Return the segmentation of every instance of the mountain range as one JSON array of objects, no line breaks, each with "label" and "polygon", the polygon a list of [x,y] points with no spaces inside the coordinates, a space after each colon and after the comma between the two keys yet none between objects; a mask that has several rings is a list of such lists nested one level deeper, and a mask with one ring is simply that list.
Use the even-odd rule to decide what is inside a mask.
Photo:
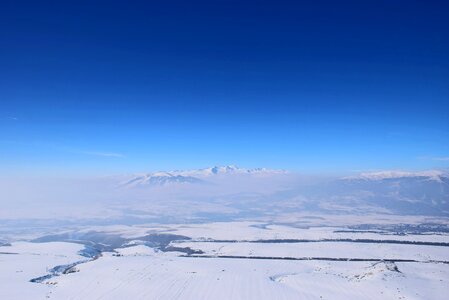
[{"label": "mountain range", "polygon": [[[218,197],[224,193],[251,192],[259,193],[258,199],[271,199],[275,202],[289,201],[294,205],[298,205],[295,199],[304,199],[308,209],[329,210],[336,212],[335,209],[352,210],[363,212],[369,207],[374,211],[379,211],[404,214],[439,215],[449,215],[449,173],[444,171],[436,170],[417,172],[395,171],[388,171],[361,173],[355,176],[345,177],[339,177],[323,180],[312,180],[305,184],[301,177],[283,170],[275,170],[263,168],[247,169],[231,165],[189,170],[178,170],[166,172],[155,172],[128,176],[119,186],[133,188],[170,187],[183,186],[187,187],[191,185],[200,186],[207,185],[211,197]],[[260,196],[261,187],[272,186],[273,196]],[[244,200],[240,195],[230,202],[234,205],[243,205]],[[254,198],[253,207],[263,203]],[[193,189],[183,191],[193,193]]]},{"label": "mountain range", "polygon": [[252,169],[240,168],[234,165],[230,165],[226,166],[217,166],[200,169],[186,170],[162,171],[143,174],[133,175],[120,185],[129,187],[146,186],[164,186],[172,184],[189,184],[206,183],[214,177],[239,176],[265,176],[287,174],[288,172],[284,170],[276,170],[264,168],[254,168]]},{"label": "mountain range", "polygon": [[428,171],[416,172],[392,171],[362,173],[358,176],[346,177],[335,181],[326,188],[327,194],[340,199],[357,199],[357,201],[384,208],[396,213],[421,214],[449,214],[449,173],[437,170],[432,170]]}]

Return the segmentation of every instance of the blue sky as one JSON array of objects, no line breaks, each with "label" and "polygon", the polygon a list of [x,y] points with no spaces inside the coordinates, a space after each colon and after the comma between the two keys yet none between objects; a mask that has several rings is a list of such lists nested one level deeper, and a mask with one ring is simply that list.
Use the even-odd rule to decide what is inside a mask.
[{"label": "blue sky", "polygon": [[308,3],[301,1],[172,1],[156,2],[72,1],[43,2],[3,1],[0,8],[0,167],[1,173],[109,173],[204,167],[217,164],[235,164],[248,167],[270,167],[312,172],[349,172],[355,170],[445,168],[449,165],[449,5],[443,1],[315,1]]}]

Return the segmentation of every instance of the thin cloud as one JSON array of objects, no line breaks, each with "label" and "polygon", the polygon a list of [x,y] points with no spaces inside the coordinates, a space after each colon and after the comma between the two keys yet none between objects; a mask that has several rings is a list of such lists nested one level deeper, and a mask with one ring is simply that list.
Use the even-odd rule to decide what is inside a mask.
[{"label": "thin cloud", "polygon": [[422,157],[418,157],[418,159],[426,160],[441,161],[449,161],[449,156],[436,157],[434,156],[420,156]]},{"label": "thin cloud", "polygon": [[124,155],[120,153],[106,152],[105,152],[87,151],[83,151],[82,154],[95,156],[106,157],[120,158],[124,158],[125,157]]},{"label": "thin cloud", "polygon": [[5,144],[14,144],[18,146],[25,146],[40,147],[55,151],[76,154],[95,156],[102,157],[119,158],[123,158],[127,157],[124,154],[115,152],[91,151],[86,151],[82,150],[50,143],[35,141],[37,142],[24,142],[13,140],[4,140],[0,139],[0,143]]},{"label": "thin cloud", "polygon": [[442,161],[449,161],[449,157],[434,157],[433,160]]}]

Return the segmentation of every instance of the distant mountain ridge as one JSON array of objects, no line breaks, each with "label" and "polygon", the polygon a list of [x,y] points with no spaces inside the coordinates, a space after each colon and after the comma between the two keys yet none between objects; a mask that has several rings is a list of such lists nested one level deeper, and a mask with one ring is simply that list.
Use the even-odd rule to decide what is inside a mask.
[{"label": "distant mountain ridge", "polygon": [[400,171],[396,171],[391,171],[368,172],[364,172],[356,176],[344,177],[343,180],[378,180],[395,179],[416,178],[420,178],[429,180],[433,180],[441,182],[445,179],[449,178],[449,173],[444,171],[438,170],[431,170],[415,172]]},{"label": "distant mountain ridge", "polygon": [[217,166],[200,169],[186,170],[162,171],[131,176],[133,177],[125,181],[120,185],[129,187],[136,186],[163,186],[173,184],[185,184],[206,183],[208,178],[215,176],[251,175],[268,175],[285,174],[288,172],[284,170],[276,170],[264,168],[254,168],[252,169],[240,168],[234,165],[230,165],[226,166]]},{"label": "distant mountain ridge", "polygon": [[[166,172],[156,172],[126,176],[121,178],[121,187],[130,188],[137,188],[168,187],[167,192],[173,187],[185,186],[200,187],[200,189],[184,189],[183,193],[187,192],[194,196],[198,191],[210,193],[212,199],[224,192],[234,193],[237,186],[247,192],[259,191],[263,187],[272,185],[273,189],[279,189],[272,196],[262,197],[255,202],[251,202],[251,207],[256,207],[259,202],[265,205],[275,205],[284,201],[290,201],[289,205],[311,210],[334,212],[362,211],[418,215],[449,215],[449,172],[436,170],[414,172],[400,171],[388,171],[361,173],[357,176],[343,177],[313,181],[304,184],[303,178],[287,171],[262,168],[247,169],[231,165],[189,170],[178,170]],[[245,197],[241,196],[237,197],[239,205],[245,201]],[[208,186],[203,191],[201,185]]]},{"label": "distant mountain ridge", "polygon": [[163,175],[162,172],[158,172],[156,176],[156,173],[136,176],[127,181],[122,184],[122,186],[129,186],[127,187],[136,186],[145,186],[143,185],[152,186],[162,186],[175,183],[181,184],[188,183],[202,183],[203,180],[190,176],[175,175],[168,173]]},{"label": "distant mountain ridge", "polygon": [[362,173],[357,176],[345,177],[338,180],[330,187],[328,187],[328,193],[341,199],[347,199],[351,198],[361,200],[386,208],[396,213],[427,214],[449,214],[449,173],[444,171],[436,170],[429,170],[427,171],[414,172],[396,171],[387,171],[366,173]]},{"label": "distant mountain ridge", "polygon": [[185,176],[200,176],[198,177],[207,176],[221,175],[240,174],[283,174],[288,172],[284,170],[278,170],[263,168],[254,168],[252,169],[240,168],[234,165],[229,165],[227,166],[217,166],[201,169],[173,171],[169,173],[174,174]]}]

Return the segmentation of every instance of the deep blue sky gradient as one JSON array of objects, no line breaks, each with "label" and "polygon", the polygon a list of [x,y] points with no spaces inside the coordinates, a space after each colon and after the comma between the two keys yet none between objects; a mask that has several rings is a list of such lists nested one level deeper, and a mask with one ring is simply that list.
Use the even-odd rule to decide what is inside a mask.
[{"label": "deep blue sky gradient", "polygon": [[84,1],[2,1],[0,7],[0,172],[98,173],[146,171],[162,169],[203,167],[216,164],[234,164],[250,167],[258,166],[318,172],[327,172],[378,169],[420,169],[449,167],[449,4],[445,1],[391,1],[384,1]]}]

